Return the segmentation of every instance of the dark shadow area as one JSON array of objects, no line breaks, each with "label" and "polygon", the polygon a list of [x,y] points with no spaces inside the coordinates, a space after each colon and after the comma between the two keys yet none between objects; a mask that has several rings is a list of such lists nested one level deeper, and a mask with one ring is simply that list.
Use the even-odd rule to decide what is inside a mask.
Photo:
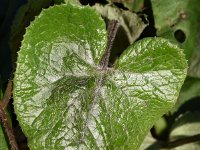
[{"label": "dark shadow area", "polygon": [[173,117],[176,118],[180,115],[185,113],[187,112],[191,112],[200,111],[200,97],[197,97],[193,98],[187,101],[180,106],[178,110],[174,113]]},{"label": "dark shadow area", "polygon": [[174,32],[174,36],[178,42],[182,43],[186,40],[186,36],[184,32],[180,29],[179,29]]},{"label": "dark shadow area", "polygon": [[114,2],[113,4],[119,8],[124,10],[128,10],[128,8],[127,8],[121,3]]},{"label": "dark shadow area", "polygon": [[[144,30],[140,36],[139,39],[141,39],[145,37],[152,37],[156,36],[156,31],[154,18],[153,14],[152,5],[150,0],[144,0],[144,8],[142,12],[143,13],[147,15],[147,19],[149,24]],[[147,22],[145,18],[144,17],[143,15],[142,20],[145,22]]]},{"label": "dark shadow area", "polygon": [[96,3],[107,4],[107,1],[105,0],[79,0],[82,5],[88,5],[88,3],[91,7],[92,6]]}]

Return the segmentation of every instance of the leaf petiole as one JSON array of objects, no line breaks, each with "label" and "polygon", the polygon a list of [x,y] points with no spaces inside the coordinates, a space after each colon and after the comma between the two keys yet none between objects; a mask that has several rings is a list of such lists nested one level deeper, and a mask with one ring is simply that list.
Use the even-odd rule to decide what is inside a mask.
[{"label": "leaf petiole", "polygon": [[99,64],[99,66],[100,66],[102,70],[104,70],[108,67],[110,54],[112,46],[118,30],[119,26],[119,22],[116,20],[111,20],[109,23],[108,27],[107,31],[108,29],[108,41],[106,49],[104,54]]}]

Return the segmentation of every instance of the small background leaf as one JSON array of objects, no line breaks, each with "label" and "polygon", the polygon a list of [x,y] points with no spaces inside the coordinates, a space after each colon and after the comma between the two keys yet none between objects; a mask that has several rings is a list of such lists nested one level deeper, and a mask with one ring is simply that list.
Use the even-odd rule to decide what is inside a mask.
[{"label": "small background leaf", "polygon": [[[186,113],[186,114],[180,116],[176,121],[173,126],[171,130],[170,138],[171,140],[175,140],[186,137],[187,136],[192,136],[198,134],[200,134],[200,118],[199,120],[200,113],[199,111],[195,111],[195,112]],[[196,150],[200,149],[200,142],[196,142],[184,145],[183,145],[172,149],[175,150],[188,150],[188,149],[192,150]]]},{"label": "small background leaf", "polygon": [[200,25],[198,29],[199,30],[197,34],[198,34],[197,39],[197,44],[195,48],[194,47],[194,51],[191,58],[191,62],[188,70],[188,75],[195,78],[200,78]]},{"label": "small background leaf", "polygon": [[[77,5],[81,5],[79,1],[80,0],[64,0],[65,3],[69,3]],[[61,1],[63,0],[59,0]]]},{"label": "small background leaf", "polygon": [[199,10],[200,1],[198,0],[192,0],[194,1],[186,0],[175,0],[177,1],[169,0],[152,0],[152,4],[155,22],[155,24],[157,31],[157,35],[163,37],[167,38],[179,44],[185,51],[186,56],[189,61],[193,51],[197,44],[197,35],[199,28],[200,8]]}]

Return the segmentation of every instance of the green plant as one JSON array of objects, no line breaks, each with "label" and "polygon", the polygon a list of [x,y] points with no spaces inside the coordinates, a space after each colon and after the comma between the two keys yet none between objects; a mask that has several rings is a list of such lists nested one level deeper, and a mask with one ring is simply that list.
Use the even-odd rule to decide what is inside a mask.
[{"label": "green plant", "polygon": [[[54,1],[55,5],[43,10],[26,29],[17,58],[16,67],[14,74],[13,85],[13,99],[14,110],[23,132],[28,140],[28,145],[31,150],[46,149],[109,149],[145,149],[154,145],[158,147],[172,147],[170,141],[180,139],[176,137],[176,126],[178,130],[179,120],[187,118],[192,114],[186,115],[174,123],[174,119],[180,118],[178,113],[176,117],[176,112],[185,101],[197,95],[195,91],[191,94],[186,94],[187,98],[179,96],[182,92],[187,93],[187,88],[181,88],[187,74],[187,62],[184,54],[192,64],[191,51],[195,44],[187,38],[193,35],[197,29],[190,30],[190,20],[186,23],[189,27],[181,28],[186,34],[186,42],[181,44],[178,36],[178,42],[175,34],[180,25],[170,28],[171,24],[165,28],[166,23],[160,21],[156,5],[161,2],[151,0],[154,12],[155,24],[157,31],[157,35],[162,37],[150,37],[144,36],[145,30],[153,30],[150,20],[146,15],[142,14],[138,15],[129,11],[125,11],[116,7],[116,3],[107,5],[83,6],[76,1],[63,1],[63,5],[61,1]],[[39,1],[30,1],[21,9],[20,14],[14,22],[12,31],[19,29],[22,31],[27,25],[15,21],[26,19],[25,12],[37,7],[37,11],[30,16],[36,16],[41,8],[46,6],[50,1],[45,2],[45,5],[35,6]],[[152,138],[148,131],[153,127],[159,136],[170,129],[167,134],[170,140],[163,142],[153,140],[149,143],[145,141],[148,138]],[[5,110],[11,94],[11,90],[6,90],[3,100],[0,104],[0,114],[5,114]],[[142,2],[135,1],[137,7],[130,7],[133,4],[120,2],[133,11],[143,10],[141,7]],[[13,49],[13,61],[16,57],[16,52],[19,47],[14,44],[21,41],[11,38]],[[15,139],[11,139],[9,135],[11,149],[18,149]],[[170,110],[172,114],[161,120],[162,124],[156,123],[163,115],[168,113]],[[190,82],[191,87],[198,85],[198,82]],[[18,32],[17,35],[22,36],[23,32]],[[5,141],[4,144],[0,149],[6,147]],[[119,43],[120,39],[127,41]],[[191,19],[194,24],[196,19]],[[105,18],[105,23],[101,16],[101,15]],[[175,104],[179,97],[179,103]],[[0,135],[5,135],[3,134],[0,129]],[[13,37],[17,36],[15,31]],[[186,81],[192,80],[188,77]],[[138,21],[132,24],[131,21]],[[195,111],[195,115],[200,114]],[[12,131],[7,133],[12,135]],[[168,120],[173,120],[172,123]],[[174,110],[171,109],[175,106]]]}]

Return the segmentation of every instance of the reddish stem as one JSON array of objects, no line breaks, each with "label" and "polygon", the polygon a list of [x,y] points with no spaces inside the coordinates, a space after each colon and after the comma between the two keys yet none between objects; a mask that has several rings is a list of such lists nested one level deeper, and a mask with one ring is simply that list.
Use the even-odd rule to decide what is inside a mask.
[{"label": "reddish stem", "polygon": [[4,96],[1,102],[2,107],[5,109],[6,108],[8,104],[10,99],[11,99],[12,95],[12,87],[13,85],[11,80],[8,81],[8,82]]},{"label": "reddish stem", "polygon": [[108,29],[108,43],[104,54],[99,64],[102,70],[105,70],[108,66],[110,55],[111,49],[115,38],[119,27],[119,22],[116,20],[111,20],[109,23],[108,27],[107,31]]},{"label": "reddish stem", "polygon": [[6,133],[8,137],[11,148],[11,150],[18,150],[17,142],[16,141],[15,137],[13,133],[13,131],[11,127],[6,114],[5,109],[7,106],[12,95],[12,81],[9,81],[7,85],[7,87],[3,98],[1,102],[0,100],[0,119],[2,122],[4,126]]},{"label": "reddish stem", "polygon": [[11,150],[18,150],[18,147],[14,136],[13,131],[8,121],[6,113],[1,104],[0,105],[0,117],[3,124],[5,128],[6,133],[8,137],[10,145],[11,145]]}]

